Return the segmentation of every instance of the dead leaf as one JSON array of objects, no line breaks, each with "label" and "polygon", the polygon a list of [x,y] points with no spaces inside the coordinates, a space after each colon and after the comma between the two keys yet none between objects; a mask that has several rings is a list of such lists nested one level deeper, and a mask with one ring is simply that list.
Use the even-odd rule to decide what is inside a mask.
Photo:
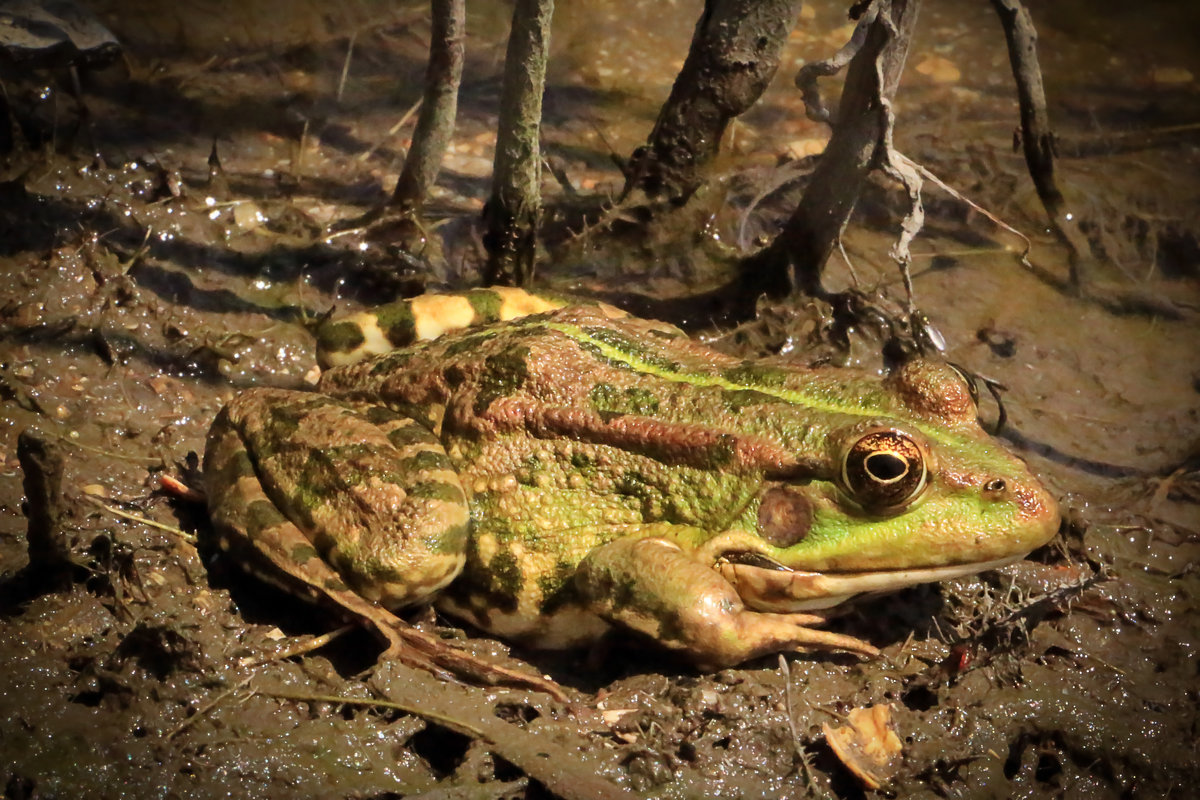
[{"label": "dead leaf", "polygon": [[901,741],[892,728],[890,703],[851,710],[847,716],[848,725],[836,728],[823,723],[822,728],[829,746],[846,767],[857,777],[864,787],[873,790],[878,789],[893,777],[899,764],[902,747]]}]

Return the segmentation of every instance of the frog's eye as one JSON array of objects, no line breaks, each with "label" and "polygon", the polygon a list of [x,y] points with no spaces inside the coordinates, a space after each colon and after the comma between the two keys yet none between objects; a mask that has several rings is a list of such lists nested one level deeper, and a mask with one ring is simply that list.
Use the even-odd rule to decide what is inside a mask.
[{"label": "frog's eye", "polygon": [[927,458],[923,447],[909,435],[893,429],[883,429],[869,432],[859,437],[848,449],[843,460],[841,475],[843,485],[853,499],[869,512],[878,513],[895,512],[909,505],[922,493],[928,482]]}]

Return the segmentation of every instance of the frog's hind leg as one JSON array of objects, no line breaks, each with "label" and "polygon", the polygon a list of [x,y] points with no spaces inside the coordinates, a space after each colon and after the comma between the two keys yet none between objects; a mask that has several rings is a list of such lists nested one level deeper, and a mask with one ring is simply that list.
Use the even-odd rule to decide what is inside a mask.
[{"label": "frog's hind leg", "polygon": [[[469,512],[461,485],[440,443],[429,431],[409,419],[385,408],[343,402],[317,394],[275,389],[260,389],[242,393],[221,411],[211,429],[204,463],[210,511],[215,521],[266,556],[277,567],[288,571],[297,563],[301,581],[320,574],[313,587],[323,591],[327,576],[319,561],[332,568],[346,589],[390,609],[422,602],[454,579],[463,566]],[[274,538],[281,516],[291,523],[285,549]]]},{"label": "frog's hind leg", "polygon": [[[218,546],[226,552],[248,538],[240,520],[252,520],[256,535],[252,556],[268,561],[268,568],[256,572],[257,577],[290,593],[334,604],[354,618],[369,623],[386,648],[379,658],[396,660],[444,677],[450,672],[486,684],[502,683],[529,687],[565,701],[561,688],[552,681],[478,660],[471,655],[446,644],[442,639],[419,630],[376,603],[370,602],[348,588],[337,573],[317,555],[303,533],[271,504],[255,479],[235,495],[247,499],[231,501],[226,510],[213,513],[213,523],[219,537]],[[243,452],[225,463],[225,468],[238,470],[243,477],[253,475],[248,459]]]},{"label": "frog's hind leg", "polygon": [[290,592],[339,607],[351,616],[368,622],[387,645],[383,655],[439,674],[448,670],[485,683],[519,683],[562,698],[561,689],[552,682],[480,661],[409,625],[388,608],[420,602],[454,579],[462,567],[467,521],[466,500],[439,442],[426,429],[386,408],[358,407],[309,393],[264,389],[243,393],[220,413],[210,432],[205,455],[205,478],[211,518],[221,549],[239,549],[260,567],[258,575]]},{"label": "frog's hind leg", "polygon": [[[304,597],[316,603],[332,603],[354,618],[369,621],[386,646],[388,656],[399,657],[404,649],[402,640],[395,630],[404,623],[386,609],[352,591],[338,573],[321,557],[309,538],[271,502],[263,488],[243,443],[231,426],[214,426],[206,450],[205,467],[211,517],[219,548],[225,552],[234,552],[242,564],[260,579],[296,596]],[[412,653],[413,666],[434,670],[434,664]]]},{"label": "frog's hind leg", "polygon": [[812,628],[825,619],[813,614],[760,612],[747,609],[734,586],[712,568],[667,539],[666,538],[617,539],[591,552],[577,568],[574,584],[592,610],[612,622],[647,635],[670,649],[681,651],[703,669],[726,668],[768,653],[784,651],[839,650],[872,656],[879,652],[867,643],[852,637]]}]

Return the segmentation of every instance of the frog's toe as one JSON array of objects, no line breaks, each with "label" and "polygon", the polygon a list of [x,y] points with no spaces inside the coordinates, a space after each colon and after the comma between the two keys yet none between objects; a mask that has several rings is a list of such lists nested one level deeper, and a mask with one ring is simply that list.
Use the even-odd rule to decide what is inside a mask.
[{"label": "frog's toe", "polygon": [[786,649],[804,652],[812,650],[847,652],[863,656],[872,657],[879,656],[881,651],[865,641],[856,637],[808,627],[812,624],[806,620],[810,615],[796,614],[779,615],[779,625],[790,628],[791,632],[788,640],[791,646]]},{"label": "frog's toe", "polygon": [[768,654],[777,652],[842,651],[864,656],[877,656],[881,651],[857,637],[821,630],[811,626],[825,622],[823,617],[807,614],[790,613],[786,614],[756,612],[744,610],[727,619],[728,625],[718,640],[710,643],[705,647],[693,647],[692,654],[699,667],[706,669],[717,669],[731,666]]}]

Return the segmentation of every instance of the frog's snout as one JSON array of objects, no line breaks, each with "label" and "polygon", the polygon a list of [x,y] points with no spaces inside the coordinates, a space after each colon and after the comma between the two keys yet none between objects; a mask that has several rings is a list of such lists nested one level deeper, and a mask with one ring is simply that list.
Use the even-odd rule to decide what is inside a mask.
[{"label": "frog's snout", "polygon": [[[1060,526],[1061,516],[1057,500],[1042,483],[1031,475],[1021,479],[996,480],[1004,483],[1004,490],[1008,501],[1017,508],[1018,529],[1021,533],[1019,540],[1027,553],[1049,542],[1057,533]],[[983,489],[987,494],[992,484],[988,483]]]}]

